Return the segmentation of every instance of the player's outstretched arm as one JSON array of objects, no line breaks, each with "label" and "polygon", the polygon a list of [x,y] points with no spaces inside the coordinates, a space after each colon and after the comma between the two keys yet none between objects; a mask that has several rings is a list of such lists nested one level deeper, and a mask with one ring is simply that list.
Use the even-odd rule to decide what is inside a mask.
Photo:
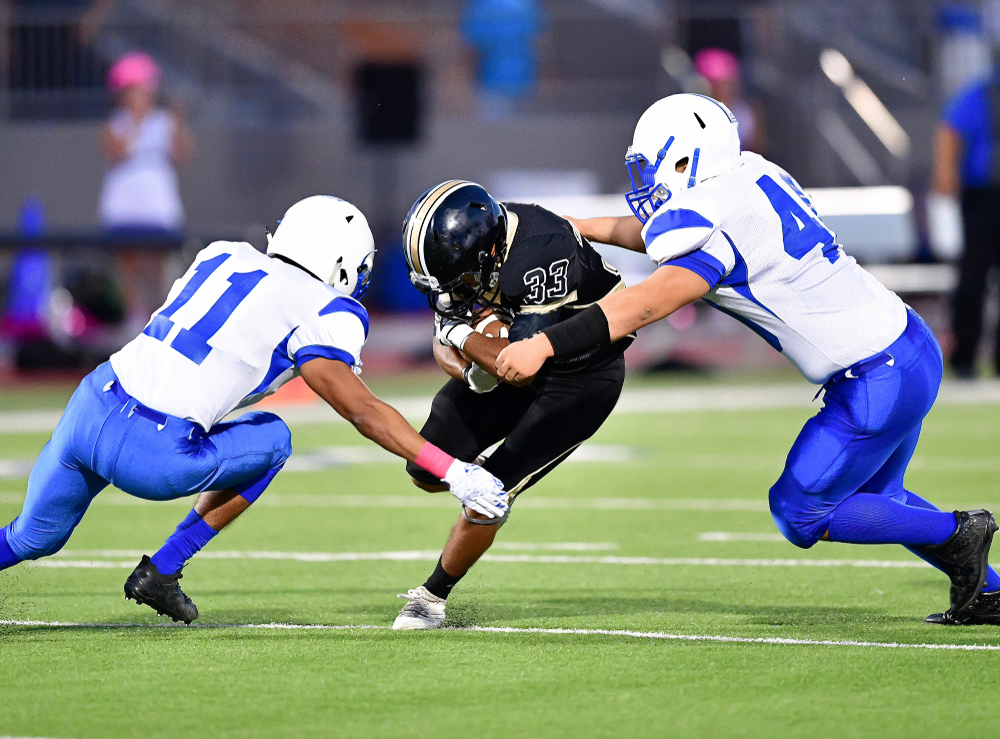
[{"label": "player's outstretched arm", "polygon": [[508,505],[508,497],[499,481],[477,465],[464,463],[451,457],[422,438],[396,410],[376,397],[346,363],[317,357],[301,366],[301,373],[308,386],[333,407],[336,412],[351,423],[363,435],[394,454],[416,463],[441,479],[448,485],[453,495],[468,507],[490,518],[504,516]]},{"label": "player's outstretched arm", "polygon": [[301,374],[306,383],[340,415],[352,424],[364,436],[391,452],[410,461],[415,461],[425,441],[396,410],[376,397],[346,363],[335,360],[317,358],[302,365]]},{"label": "player's outstretched arm", "polygon": [[589,241],[617,246],[641,253],[645,253],[645,244],[641,236],[642,224],[635,216],[609,217],[601,217],[585,219],[577,219],[567,216],[563,216],[576,226],[581,235]]},{"label": "player's outstretched arm", "polygon": [[592,347],[618,340],[700,298],[711,289],[706,281],[695,273],[681,267],[663,266],[641,283],[614,293],[601,300],[597,305],[526,340],[513,343],[501,352],[497,360],[498,374],[506,379],[515,381],[534,376],[549,357],[573,356]]}]

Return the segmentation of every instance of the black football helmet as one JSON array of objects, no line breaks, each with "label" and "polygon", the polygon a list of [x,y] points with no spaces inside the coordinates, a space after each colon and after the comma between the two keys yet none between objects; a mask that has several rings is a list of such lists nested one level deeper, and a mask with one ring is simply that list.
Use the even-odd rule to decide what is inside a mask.
[{"label": "black football helmet", "polygon": [[460,180],[449,180],[430,189],[416,201],[403,222],[403,242],[411,283],[427,296],[432,309],[444,316],[466,316],[482,303],[484,294],[496,287],[506,241],[508,220],[506,209],[479,184]]}]

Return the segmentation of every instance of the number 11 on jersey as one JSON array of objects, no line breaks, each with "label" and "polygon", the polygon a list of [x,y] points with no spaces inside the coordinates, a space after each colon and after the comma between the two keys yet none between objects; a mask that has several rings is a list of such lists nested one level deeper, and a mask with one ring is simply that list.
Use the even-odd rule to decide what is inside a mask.
[{"label": "number 11 on jersey", "polygon": [[[213,349],[208,342],[222,327],[238,306],[267,274],[262,269],[246,273],[233,273],[228,279],[230,286],[192,328],[182,328],[170,343],[170,347],[199,366]],[[231,255],[222,254],[205,261],[195,267],[194,274],[175,299],[154,317],[142,333],[163,342],[175,324],[171,319],[176,312],[190,301],[207,280]]]}]

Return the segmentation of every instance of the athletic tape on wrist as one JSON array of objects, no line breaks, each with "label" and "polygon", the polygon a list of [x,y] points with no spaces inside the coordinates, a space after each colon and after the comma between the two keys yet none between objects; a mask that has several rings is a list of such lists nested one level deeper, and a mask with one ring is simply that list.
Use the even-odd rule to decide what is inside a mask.
[{"label": "athletic tape on wrist", "polygon": [[426,470],[440,479],[444,479],[451,465],[455,462],[455,458],[449,455],[439,448],[427,441],[414,460],[416,464]]},{"label": "athletic tape on wrist", "polygon": [[459,324],[448,331],[446,337],[453,347],[461,351],[471,335],[477,332],[472,327],[465,324]]},{"label": "athletic tape on wrist", "polygon": [[554,358],[572,357],[594,348],[611,344],[610,329],[606,315],[598,305],[593,305],[567,320],[546,328],[542,330],[552,346]]}]

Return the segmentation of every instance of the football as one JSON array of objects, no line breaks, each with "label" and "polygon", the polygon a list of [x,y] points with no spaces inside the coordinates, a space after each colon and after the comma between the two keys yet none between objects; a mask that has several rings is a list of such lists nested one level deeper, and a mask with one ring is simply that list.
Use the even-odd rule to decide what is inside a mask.
[{"label": "football", "polygon": [[476,317],[472,325],[475,330],[487,337],[492,338],[508,338],[510,322],[508,318],[502,313],[496,312],[491,309],[487,309]]}]

